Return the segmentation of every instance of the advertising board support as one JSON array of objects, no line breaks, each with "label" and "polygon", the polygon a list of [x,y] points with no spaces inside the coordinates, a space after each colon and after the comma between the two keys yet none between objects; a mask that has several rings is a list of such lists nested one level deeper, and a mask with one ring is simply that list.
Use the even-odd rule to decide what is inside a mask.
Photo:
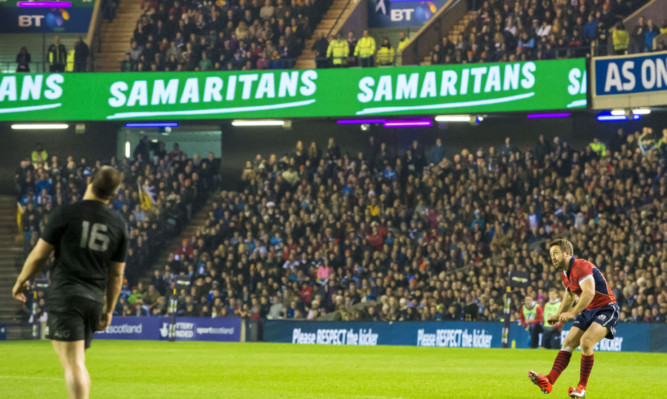
[{"label": "advertising board support", "polygon": [[170,342],[175,342],[175,328],[176,322],[177,302],[176,289],[174,289],[172,294],[169,300],[169,328],[168,337]]},{"label": "advertising board support", "polygon": [[503,317],[502,344],[502,348],[509,348],[510,334],[511,306],[512,298],[511,296],[512,288],[526,288],[529,284],[529,277],[528,273],[519,271],[509,271],[509,283],[506,289],[504,309],[503,310]]},{"label": "advertising board support", "polygon": [[244,336],[246,342],[254,342],[263,341],[263,333],[262,335],[263,327],[263,319],[244,319],[245,332]]}]

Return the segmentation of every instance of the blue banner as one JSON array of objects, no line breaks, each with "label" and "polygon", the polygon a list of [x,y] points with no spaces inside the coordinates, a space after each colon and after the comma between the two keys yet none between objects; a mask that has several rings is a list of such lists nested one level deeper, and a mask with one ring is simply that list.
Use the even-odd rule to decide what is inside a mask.
[{"label": "blue banner", "polygon": [[264,341],[269,342],[276,342],[300,344],[353,345],[367,346],[386,345],[404,345],[434,347],[495,348],[501,347],[501,337],[502,323],[429,322],[405,322],[397,323],[375,322],[311,322],[266,320],[264,327]]},{"label": "blue banner", "polygon": [[6,325],[2,324],[0,324],[0,341],[5,340],[6,340],[6,334],[7,330]]},{"label": "blue banner", "polygon": [[667,91],[667,52],[627,57],[607,57],[594,59],[595,79],[595,96],[643,93],[661,91]]},{"label": "blue banner", "polygon": [[[659,344],[653,349],[649,346],[650,324],[636,324],[618,323],[616,335],[613,340],[605,339],[601,340],[594,348],[595,351],[628,352],[642,352],[667,351],[667,347],[663,346],[663,350],[659,350]],[[510,340],[514,341],[517,348],[530,348],[530,334],[520,325],[513,324],[510,329]],[[573,323],[568,323],[561,329],[560,343],[565,339]],[[541,336],[540,334],[540,346],[542,345]]]},{"label": "blue banner", "polygon": [[114,317],[110,326],[105,331],[99,331],[95,333],[95,339],[148,340],[156,340],[160,339],[160,329],[162,320],[168,320],[168,318],[158,317]]},{"label": "blue banner", "polygon": [[[306,321],[287,321],[267,320],[264,325],[264,341],[299,344],[348,345],[364,345],[368,346],[385,345],[467,348],[501,348],[502,323],[490,322],[400,322],[396,323],[378,322],[328,322]],[[618,324],[616,337],[612,340],[604,339],[595,346],[595,351],[634,352],[667,352],[667,324]],[[510,330],[510,341],[514,341],[516,348],[530,348],[530,335],[521,325],[512,324]],[[567,335],[572,323],[567,323],[561,331],[561,342]]]},{"label": "blue banner", "polygon": [[[239,342],[241,338],[241,318],[190,318],[177,318],[176,327],[176,341],[205,341],[228,342]],[[95,334],[95,339],[118,339],[141,340],[168,340],[169,317],[114,317],[110,326],[105,330]]]},{"label": "blue banner", "polygon": [[26,8],[0,7],[0,33],[87,33],[89,27],[93,11],[93,7],[51,8]]},{"label": "blue banner", "polygon": [[447,0],[433,0],[429,1],[413,0],[368,0],[368,27],[373,28],[402,27],[420,27],[426,23],[440,9],[447,3]]}]

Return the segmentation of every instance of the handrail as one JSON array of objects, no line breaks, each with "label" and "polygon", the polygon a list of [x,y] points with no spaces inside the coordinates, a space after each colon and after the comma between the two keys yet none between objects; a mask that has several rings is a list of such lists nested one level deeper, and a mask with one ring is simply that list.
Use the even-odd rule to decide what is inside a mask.
[{"label": "handrail", "polygon": [[[412,51],[415,56],[415,63],[419,64],[419,47],[421,39],[428,30],[433,29],[441,29],[441,23],[446,14],[454,10],[456,6],[462,3],[462,0],[449,0],[441,9],[436,12],[436,14],[427,21],[408,41],[407,45],[405,46],[400,54],[402,60],[406,59],[405,55],[410,53],[407,51]],[[468,10],[467,5],[465,5],[466,10]]]},{"label": "handrail", "polygon": [[418,40],[419,36],[432,25],[438,21],[440,16],[450,8],[462,0],[449,0],[441,9],[437,11],[435,15],[428,20],[413,36],[414,37],[410,38],[406,47],[410,46],[413,42]]},{"label": "handrail", "polygon": [[95,1],[94,7],[92,16],[86,38],[86,42],[88,46],[91,46],[96,32],[99,25],[99,18],[101,6],[102,1]]},{"label": "handrail", "polygon": [[336,19],[334,23],[327,34],[326,37],[329,37],[332,33],[336,27],[340,19],[347,9],[349,5],[352,0],[348,0],[347,2]]},{"label": "handrail", "polygon": [[102,19],[101,14],[101,9],[103,1],[96,1],[95,4],[88,32],[86,39],[86,42],[89,48],[90,68],[93,72],[95,64],[94,61],[97,50],[101,45],[100,38],[101,37],[100,30],[101,23]]},{"label": "handrail", "polygon": [[628,16],[622,19],[624,24],[628,22],[633,19],[640,14],[643,10],[659,0],[653,0],[648,2],[638,9],[636,10]]}]

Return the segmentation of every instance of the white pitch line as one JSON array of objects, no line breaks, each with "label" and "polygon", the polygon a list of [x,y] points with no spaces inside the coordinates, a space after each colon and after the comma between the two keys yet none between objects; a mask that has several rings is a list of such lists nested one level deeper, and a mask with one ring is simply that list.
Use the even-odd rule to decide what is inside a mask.
[{"label": "white pitch line", "polygon": [[0,379],[21,379],[32,380],[36,379],[43,380],[62,381],[65,379],[61,378],[52,377],[32,376],[24,376],[4,375],[0,375]]}]

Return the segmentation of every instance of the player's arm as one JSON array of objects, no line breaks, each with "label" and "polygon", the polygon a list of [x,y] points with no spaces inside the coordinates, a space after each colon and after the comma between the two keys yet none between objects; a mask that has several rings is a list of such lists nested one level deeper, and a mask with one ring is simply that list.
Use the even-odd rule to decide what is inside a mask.
[{"label": "player's arm", "polygon": [[592,274],[585,277],[579,281],[579,285],[582,291],[578,301],[575,307],[569,312],[562,314],[560,320],[564,322],[570,320],[578,315],[590,304],[593,299],[595,295],[595,283]]},{"label": "player's arm", "polygon": [[98,330],[101,331],[105,329],[110,325],[115,307],[122,287],[122,282],[125,266],[125,262],[111,262],[108,274],[108,278],[106,295],[105,310],[100,319]]},{"label": "player's arm", "polygon": [[567,289],[566,289],[563,295],[560,306],[556,314],[549,317],[547,320],[548,323],[553,325],[559,321],[560,314],[567,312],[571,308],[575,298],[574,294]]},{"label": "player's arm", "polygon": [[25,292],[29,290],[29,279],[39,272],[47,261],[54,247],[43,239],[40,238],[36,245],[30,253],[25,262],[22,270],[16,281],[12,291],[12,294],[15,299],[22,302],[26,302]]}]

